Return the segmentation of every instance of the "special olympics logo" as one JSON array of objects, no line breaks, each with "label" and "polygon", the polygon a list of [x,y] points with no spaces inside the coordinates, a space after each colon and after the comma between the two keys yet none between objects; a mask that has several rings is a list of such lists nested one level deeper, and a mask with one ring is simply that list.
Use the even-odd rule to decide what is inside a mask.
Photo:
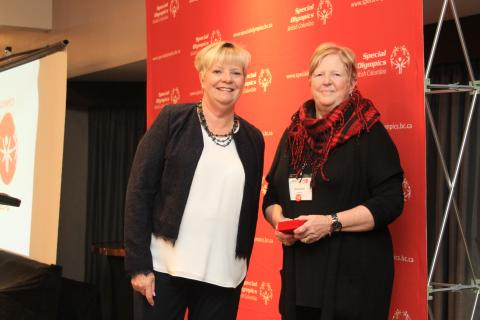
[{"label": "special olympics logo", "polygon": [[390,62],[392,67],[397,70],[400,75],[402,74],[404,69],[410,64],[410,54],[405,45],[401,45],[403,46],[395,46],[390,56]]},{"label": "special olympics logo", "polygon": [[267,68],[265,69],[261,69],[261,70],[258,77],[258,81],[259,85],[263,88],[264,92],[266,92],[268,87],[271,85],[272,81],[272,75],[269,69]]},{"label": "special olympics logo", "polygon": [[272,299],[273,297],[273,291],[271,286],[270,283],[268,283],[262,282],[262,283],[259,290],[259,294],[263,301],[266,306]]},{"label": "special olympics logo", "polygon": [[210,43],[215,43],[221,41],[222,39],[220,31],[218,29],[213,31],[212,32],[210,38]]},{"label": "special olympics logo", "polygon": [[177,87],[171,90],[171,97],[170,97],[173,104],[175,104],[179,101],[181,96],[180,95],[180,91],[178,87]]},{"label": "special olympics logo", "polygon": [[6,113],[0,123],[0,155],[1,159],[0,170],[0,175],[2,180],[5,184],[9,184],[12,180],[15,173],[16,168],[17,156],[17,140],[15,132],[15,128],[13,118],[10,113]]},{"label": "special olympics logo", "polygon": [[170,10],[170,12],[175,19],[176,15],[180,8],[179,0],[171,0],[169,8]]},{"label": "special olympics logo", "polygon": [[407,311],[402,311],[398,309],[396,309],[392,318],[392,320],[411,320],[411,318],[408,313]]},{"label": "special olympics logo", "polygon": [[317,8],[317,18],[322,20],[324,26],[326,23],[328,18],[332,16],[333,11],[333,7],[331,1],[329,0],[321,0]]},{"label": "special olympics logo", "polygon": [[407,179],[405,177],[402,183],[402,186],[404,198],[404,202],[405,202],[411,199],[411,195],[412,191],[411,192],[411,187]]}]

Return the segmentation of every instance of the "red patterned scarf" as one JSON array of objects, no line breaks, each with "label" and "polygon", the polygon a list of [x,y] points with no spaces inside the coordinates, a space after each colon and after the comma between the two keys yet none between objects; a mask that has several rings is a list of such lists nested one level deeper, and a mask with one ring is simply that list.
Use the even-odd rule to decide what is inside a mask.
[{"label": "red patterned scarf", "polygon": [[380,115],[370,100],[363,98],[359,91],[355,90],[348,99],[343,102],[328,114],[319,119],[315,118],[315,102],[309,99],[292,117],[292,121],[288,129],[289,143],[291,155],[291,167],[297,175],[302,174],[303,169],[307,166],[312,168],[312,184],[314,184],[316,175],[319,171],[324,181],[329,181],[324,171],[324,166],[327,161],[330,151],[335,147],[349,140],[351,137],[360,135],[364,131],[368,131],[379,119]]}]

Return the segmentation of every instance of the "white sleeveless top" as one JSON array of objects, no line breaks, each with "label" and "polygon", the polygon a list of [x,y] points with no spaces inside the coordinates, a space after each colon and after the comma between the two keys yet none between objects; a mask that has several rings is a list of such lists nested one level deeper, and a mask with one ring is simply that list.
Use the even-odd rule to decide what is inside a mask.
[{"label": "white sleeveless top", "polygon": [[225,147],[216,145],[202,126],[204,147],[195,172],[181,223],[178,237],[174,245],[152,234],[150,250],[152,254],[154,270],[176,276],[204,282],[224,287],[236,288],[246,276],[247,267],[245,258],[240,259],[235,256],[236,243],[245,179],[245,174],[234,141]]}]

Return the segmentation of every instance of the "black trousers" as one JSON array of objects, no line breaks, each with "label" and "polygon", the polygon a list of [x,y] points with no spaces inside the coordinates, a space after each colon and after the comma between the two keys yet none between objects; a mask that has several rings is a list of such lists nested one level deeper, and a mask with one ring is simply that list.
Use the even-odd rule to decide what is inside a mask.
[{"label": "black trousers", "polygon": [[198,281],[178,277],[174,277],[164,273],[155,272],[155,288],[154,307],[150,306],[144,296],[134,291],[134,316],[135,320],[184,320],[187,308],[188,309],[188,320],[231,320],[236,319],[238,308],[241,290],[243,283],[236,288],[226,288]]}]

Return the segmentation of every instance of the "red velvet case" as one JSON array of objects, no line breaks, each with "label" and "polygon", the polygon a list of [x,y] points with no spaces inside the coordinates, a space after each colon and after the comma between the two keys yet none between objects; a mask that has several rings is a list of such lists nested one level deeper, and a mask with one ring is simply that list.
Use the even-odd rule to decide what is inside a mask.
[{"label": "red velvet case", "polygon": [[285,233],[293,233],[294,230],[304,224],[306,220],[285,220],[287,221],[282,221],[278,223],[277,228],[278,231]]}]

